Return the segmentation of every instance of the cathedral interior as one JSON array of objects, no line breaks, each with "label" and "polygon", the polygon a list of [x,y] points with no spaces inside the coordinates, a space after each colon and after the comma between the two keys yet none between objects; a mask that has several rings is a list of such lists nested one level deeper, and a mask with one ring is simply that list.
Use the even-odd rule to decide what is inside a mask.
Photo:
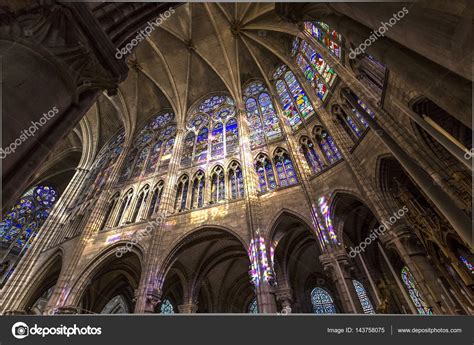
[{"label": "cathedral interior", "polygon": [[0,313],[6,315],[30,314],[261,313],[473,315],[474,311],[472,231],[472,5],[466,0],[374,4],[366,3],[85,3],[27,0],[9,1],[0,6],[0,52],[2,69],[2,217],[0,225]]}]

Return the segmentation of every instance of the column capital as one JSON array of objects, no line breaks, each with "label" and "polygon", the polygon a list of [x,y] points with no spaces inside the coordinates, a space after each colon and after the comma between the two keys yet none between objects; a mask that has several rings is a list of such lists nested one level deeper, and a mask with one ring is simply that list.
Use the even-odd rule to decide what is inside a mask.
[{"label": "column capital", "polygon": [[145,311],[149,313],[153,313],[156,307],[161,301],[162,293],[160,290],[156,289],[151,289],[147,291],[146,296],[146,304]]}]

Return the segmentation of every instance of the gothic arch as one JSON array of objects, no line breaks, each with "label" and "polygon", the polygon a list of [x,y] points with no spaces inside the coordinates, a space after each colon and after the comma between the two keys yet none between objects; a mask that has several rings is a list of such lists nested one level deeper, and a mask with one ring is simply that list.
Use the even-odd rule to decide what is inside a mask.
[{"label": "gothic arch", "polygon": [[120,260],[127,255],[136,257],[140,266],[139,268],[142,273],[143,267],[144,249],[140,243],[134,243],[130,252],[123,254],[120,258],[115,254],[119,252],[120,248],[126,247],[128,241],[123,241],[121,240],[102,250],[89,260],[88,264],[80,272],[77,276],[78,278],[71,284],[71,288],[69,293],[64,300],[69,302],[64,304],[70,304],[75,306],[79,306],[86,289],[95,275],[99,273],[102,268],[106,267],[108,263]]},{"label": "gothic arch", "polygon": [[60,247],[52,253],[37,270],[34,274],[37,278],[35,279],[34,284],[29,287],[26,292],[22,302],[19,305],[19,309],[30,311],[34,307],[33,304],[49,289],[54,287],[62,271],[64,264],[64,254],[63,249]]}]

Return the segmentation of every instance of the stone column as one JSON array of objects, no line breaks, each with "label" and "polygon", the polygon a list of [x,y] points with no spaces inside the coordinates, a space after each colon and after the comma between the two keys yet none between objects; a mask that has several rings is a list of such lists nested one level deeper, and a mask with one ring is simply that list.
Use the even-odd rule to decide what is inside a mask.
[{"label": "stone column", "polygon": [[377,242],[380,251],[386,264],[388,267],[395,281],[405,300],[405,301],[413,314],[418,314],[418,313],[412,301],[407,292],[405,287],[401,281],[400,279],[400,275],[396,272],[392,265],[383,248],[380,242]]},{"label": "stone column", "polygon": [[[244,180],[247,225],[249,230],[249,236],[256,244],[260,237],[264,237],[261,228],[260,220],[262,219],[262,210],[257,190],[258,182],[258,178],[255,169],[249,140],[250,134],[248,126],[246,113],[241,100],[236,101],[237,120],[239,131],[239,139],[240,153],[242,164],[242,173]],[[260,254],[257,248],[256,258],[257,262],[252,263],[257,267],[258,281],[254,286],[257,300],[259,313],[276,313],[277,310],[273,287],[270,282],[264,279],[263,273],[260,268]],[[269,247],[265,248],[268,264],[272,266],[269,253]],[[272,272],[275,267],[271,267]],[[267,243],[270,240],[266,239]]]},{"label": "stone column", "polygon": [[414,161],[410,157],[384,129],[378,124],[377,120],[373,119],[357,102],[351,95],[343,91],[344,95],[350,103],[359,113],[364,120],[374,131],[374,132],[397,159],[422,190],[433,202],[448,220],[459,235],[464,240],[468,246],[472,246],[471,220],[462,210],[457,207],[455,202],[451,198],[439,185],[435,184],[431,177]]},{"label": "stone column", "polygon": [[339,250],[335,250],[328,254],[324,254],[319,257],[320,261],[323,266],[325,272],[329,272],[329,275],[332,279],[339,293],[339,296],[343,304],[344,312],[349,313],[361,313],[363,312],[357,296],[354,289],[349,273],[346,268],[349,262],[347,254],[343,248]]},{"label": "stone column", "polygon": [[[166,221],[168,215],[174,213],[174,203],[176,190],[175,186],[177,182],[180,162],[181,151],[185,133],[183,128],[178,128],[176,135],[175,142],[166,177],[162,196],[158,210],[158,214],[162,216],[162,220],[159,225],[153,230],[150,245],[145,253],[144,268],[137,293],[137,301],[135,307],[135,313],[153,313],[158,302],[156,296],[161,296],[161,289],[165,277],[159,276],[159,256],[161,241]],[[185,118],[179,117],[177,113],[177,118]]]}]

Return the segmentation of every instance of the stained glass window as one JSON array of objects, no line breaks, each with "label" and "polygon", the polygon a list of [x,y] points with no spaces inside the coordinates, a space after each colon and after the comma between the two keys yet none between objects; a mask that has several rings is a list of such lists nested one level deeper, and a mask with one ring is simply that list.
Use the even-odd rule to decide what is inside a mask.
[{"label": "stained glass window", "polygon": [[231,190],[231,198],[234,199],[240,198],[244,196],[244,183],[242,173],[240,166],[237,162],[232,162],[230,166],[229,173],[229,183]]},{"label": "stained glass window", "polygon": [[154,145],[151,152],[150,157],[148,160],[147,165],[145,172],[147,174],[151,173],[155,171],[156,165],[159,161],[161,154],[162,145],[162,141],[158,140]]},{"label": "stained glass window", "polygon": [[337,147],[334,142],[333,138],[321,127],[315,127],[314,131],[316,139],[319,145],[329,164],[331,164],[342,158],[342,157]]},{"label": "stained glass window", "polygon": [[185,175],[180,178],[180,179],[177,186],[176,198],[175,199],[175,210],[178,211],[182,211],[186,209],[187,194],[188,190],[189,181],[188,177]]},{"label": "stained glass window", "polygon": [[151,217],[157,210],[158,209],[163,191],[164,181],[159,181],[161,182],[158,182],[153,192],[152,198],[149,207],[147,215],[147,218],[151,218]]},{"label": "stained glass window", "polygon": [[277,115],[276,115],[272,101],[267,89],[263,83],[259,81],[255,81],[247,86],[244,91],[244,99],[246,103],[247,118],[249,119],[251,131],[250,143],[252,148],[257,147],[265,143],[265,136],[269,141],[276,139],[281,138],[282,134]]},{"label": "stained glass window", "polygon": [[333,299],[329,293],[325,290],[319,287],[315,287],[311,292],[311,300],[313,308],[313,313],[318,314],[332,314],[337,313]]},{"label": "stained glass window", "polygon": [[227,121],[226,126],[226,155],[236,152],[239,144],[238,129],[237,122],[235,118],[232,118]]},{"label": "stained glass window", "polygon": [[137,148],[133,148],[128,154],[126,158],[125,159],[124,168],[123,166],[121,174],[119,178],[119,182],[122,182],[127,181],[133,169],[135,160],[138,153],[138,149]]},{"label": "stained glass window", "polygon": [[174,314],[174,308],[172,304],[168,299],[164,299],[161,304],[160,309],[160,313],[163,314]]},{"label": "stained glass window", "polygon": [[335,72],[317,52],[304,40],[299,44],[299,38],[294,38],[294,48],[298,47],[295,53],[295,61],[311,85],[316,91],[318,96],[321,100],[325,100],[328,94],[328,88],[334,84],[337,76]]},{"label": "stained glass window", "polygon": [[251,302],[249,304],[247,308],[247,313],[254,314],[258,314],[258,307],[256,298],[253,298]]},{"label": "stained glass window", "polygon": [[191,198],[191,208],[199,208],[203,206],[204,202],[205,179],[205,176],[203,171],[198,171],[195,175],[193,183]]},{"label": "stained glass window", "polygon": [[16,260],[10,259],[9,261],[5,260],[3,263],[7,268],[2,270],[3,275],[0,278],[1,285],[3,285],[11,275],[19,259],[31,245],[41,227],[44,223],[49,215],[58,198],[58,193],[52,186],[44,185],[39,185],[32,188],[21,197],[4,217],[0,225],[0,242],[2,246],[7,249],[4,257],[17,258]]},{"label": "stained glass window", "polygon": [[221,166],[217,166],[214,170],[212,174],[211,195],[211,201],[215,203],[221,201],[225,199],[225,188],[224,171]]},{"label": "stained glass window", "polygon": [[132,178],[136,177],[140,175],[143,167],[145,163],[148,156],[149,150],[149,149],[150,148],[146,147],[142,149],[135,163],[132,174],[131,175]]},{"label": "stained glass window", "polygon": [[322,100],[325,100],[327,96],[327,91],[328,91],[327,87],[324,83],[321,78],[308,63],[304,57],[300,54],[298,54],[296,59],[296,63],[299,67],[311,85],[317,92],[318,97]]},{"label": "stained glass window", "polygon": [[305,157],[309,167],[311,168],[314,173],[317,173],[322,170],[324,165],[319,155],[316,151],[315,147],[310,139],[306,137],[302,137],[301,142],[301,148]]},{"label": "stained glass window", "polygon": [[307,32],[318,41],[322,43],[330,52],[338,58],[341,59],[342,54],[341,47],[342,36],[334,30],[331,30],[328,25],[322,22],[318,22],[314,23],[310,22],[304,22],[305,31]]},{"label": "stained glass window", "polygon": [[[192,111],[192,115],[186,126],[190,131],[185,138],[184,145],[184,154],[181,161],[182,166],[188,165],[193,161],[196,163],[204,163],[209,158],[221,158],[226,154],[232,154],[238,150],[238,128],[236,119],[233,117],[235,114],[235,105],[232,99],[227,96],[216,95],[209,97],[203,101]],[[193,132],[196,136],[195,142],[192,141],[193,136]],[[210,157],[207,153],[210,144]],[[194,158],[191,158],[194,150]]]},{"label": "stained glass window", "polygon": [[207,159],[208,131],[207,127],[202,127],[204,128],[201,128],[198,134],[196,142],[195,157],[196,161],[199,163],[205,162]]},{"label": "stained glass window", "polygon": [[181,164],[183,166],[191,165],[194,148],[195,139],[195,135],[194,131],[189,131],[191,132],[188,132],[184,140],[183,155],[182,153]]},{"label": "stained glass window", "polygon": [[221,158],[224,152],[223,130],[223,126],[221,122],[217,123],[212,131],[211,144],[211,157],[214,158]]},{"label": "stained glass window", "polygon": [[460,255],[459,254],[459,258],[461,261],[471,273],[474,273],[474,268],[471,262],[468,261],[464,256]]},{"label": "stained glass window", "polygon": [[402,268],[401,275],[403,281],[409,293],[409,295],[415,306],[419,314],[428,315],[432,314],[431,308],[427,305],[418,289],[416,281],[410,270],[406,266]]},{"label": "stained glass window", "polygon": [[291,159],[289,158],[288,153],[280,149],[278,149],[275,156],[275,165],[280,186],[282,187],[292,185],[298,182],[296,176]]},{"label": "stained glass window", "polygon": [[269,159],[266,155],[260,154],[257,158],[256,165],[256,169],[259,179],[259,186],[262,193],[272,190],[276,189],[276,182],[273,169],[273,165]]},{"label": "stained glass window", "polygon": [[251,97],[246,100],[246,105],[247,117],[249,121],[249,126],[252,130],[250,132],[250,144],[252,149],[261,145],[265,143],[264,135],[265,135],[263,130],[262,121],[258,110],[258,106],[256,100]]},{"label": "stained glass window", "polygon": [[375,311],[370,300],[367,295],[366,291],[364,287],[359,281],[355,280],[352,281],[363,310],[365,314],[375,314]]},{"label": "stained glass window", "polygon": [[280,102],[284,113],[292,127],[296,129],[301,125],[301,120],[309,117],[314,114],[314,110],[306,94],[297,80],[293,73],[289,70],[287,66],[283,65],[278,68],[274,74],[275,83]]},{"label": "stained glass window", "polygon": [[116,226],[120,225],[126,220],[124,216],[126,215],[128,208],[130,205],[132,199],[133,193],[133,189],[131,189],[127,191],[127,192],[123,197],[122,199],[120,208],[115,220],[114,226],[116,227]]}]

